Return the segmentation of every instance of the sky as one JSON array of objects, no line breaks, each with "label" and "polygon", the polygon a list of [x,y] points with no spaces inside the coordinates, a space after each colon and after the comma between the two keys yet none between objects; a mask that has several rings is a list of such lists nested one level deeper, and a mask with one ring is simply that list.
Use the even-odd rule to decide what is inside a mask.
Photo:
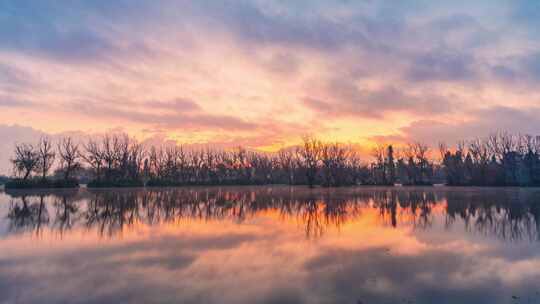
[{"label": "sky", "polygon": [[144,0],[51,1],[1,0],[0,8],[0,173],[6,172],[14,142],[35,141],[41,136],[75,135],[81,137],[121,131],[148,143],[176,142],[188,145],[239,146],[269,151],[298,143],[303,135],[314,135],[324,140],[354,143],[366,147],[378,142],[421,141],[434,146],[438,141],[454,142],[499,131],[540,135],[540,2],[534,0],[414,1],[343,0],[339,1],[239,0],[156,1]]}]

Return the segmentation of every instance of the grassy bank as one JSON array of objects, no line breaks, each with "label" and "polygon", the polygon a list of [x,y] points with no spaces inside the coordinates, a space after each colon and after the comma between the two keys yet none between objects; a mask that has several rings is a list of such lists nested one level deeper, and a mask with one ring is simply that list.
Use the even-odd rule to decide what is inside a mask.
[{"label": "grassy bank", "polygon": [[29,189],[52,188],[75,188],[79,187],[78,181],[74,179],[65,180],[29,179],[11,179],[5,183],[5,189]]}]

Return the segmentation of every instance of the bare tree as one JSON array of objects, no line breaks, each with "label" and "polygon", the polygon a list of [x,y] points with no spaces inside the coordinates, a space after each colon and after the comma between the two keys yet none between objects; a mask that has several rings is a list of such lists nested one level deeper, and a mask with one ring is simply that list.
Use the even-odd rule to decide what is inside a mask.
[{"label": "bare tree", "polygon": [[297,160],[294,153],[289,149],[281,149],[278,153],[278,162],[280,167],[285,173],[287,177],[287,180],[289,185],[293,185],[294,183],[294,172],[297,166],[298,161]]},{"label": "bare tree", "polygon": [[150,149],[149,156],[149,167],[151,178],[157,179],[158,178],[163,178],[165,174],[166,169],[164,152],[162,148],[151,147]]},{"label": "bare tree", "polygon": [[325,182],[326,187],[333,186],[340,186],[343,182],[343,178],[342,174],[345,169],[346,165],[346,161],[348,157],[348,150],[343,147],[337,143],[327,143],[321,145],[321,161],[323,166],[323,170]]},{"label": "bare tree", "polygon": [[56,154],[55,154],[52,142],[48,137],[42,137],[39,142],[37,151],[39,160],[38,165],[36,169],[40,174],[42,179],[45,180],[49,171],[53,165],[55,158]]},{"label": "bare tree", "polygon": [[385,144],[376,144],[378,145],[372,149],[372,155],[376,162],[372,164],[373,182],[377,184],[381,184],[385,185],[388,184],[387,177],[386,159],[386,155],[387,149]]},{"label": "bare tree", "polygon": [[103,151],[99,143],[95,139],[90,138],[84,146],[85,152],[81,156],[86,162],[88,164],[94,169],[97,180],[100,180],[102,176],[102,169],[104,164],[104,160]]},{"label": "bare tree", "polygon": [[[144,148],[142,144],[134,140],[127,138],[127,152],[122,153],[122,158],[121,174],[123,178],[127,178],[133,180],[140,180],[142,173],[143,165],[146,153]],[[126,145],[122,145],[123,148]]]},{"label": "bare tree", "polygon": [[320,141],[312,137],[307,136],[303,138],[303,146],[297,149],[297,153],[302,165],[306,171],[306,176],[309,187],[314,187],[315,181],[320,163],[321,154],[321,150],[322,145]]},{"label": "bare tree", "polygon": [[439,142],[438,145],[439,154],[440,160],[438,160],[442,163],[444,160],[446,156],[449,151],[448,146],[443,142]]},{"label": "bare tree", "polygon": [[40,158],[39,159],[39,154],[36,150],[33,145],[24,143],[22,144],[16,144],[14,152],[15,156],[11,161],[14,167],[15,172],[23,177],[26,181],[31,174],[38,166]]},{"label": "bare tree", "polygon": [[64,180],[69,180],[74,171],[81,168],[79,145],[75,143],[71,137],[63,137],[58,144],[58,152],[60,159],[60,168],[63,172]]},{"label": "bare tree", "polygon": [[349,184],[354,185],[361,183],[365,183],[367,178],[369,175],[369,170],[366,166],[362,164],[361,159],[358,152],[353,149],[353,147],[349,147],[349,151],[347,161],[347,167],[349,171]]},{"label": "bare tree", "polygon": [[124,144],[120,141],[121,139],[116,135],[112,135],[106,134],[102,139],[102,158],[106,167],[106,171],[105,174],[107,179],[110,179],[113,172],[113,170],[116,166],[120,158],[121,145]]}]

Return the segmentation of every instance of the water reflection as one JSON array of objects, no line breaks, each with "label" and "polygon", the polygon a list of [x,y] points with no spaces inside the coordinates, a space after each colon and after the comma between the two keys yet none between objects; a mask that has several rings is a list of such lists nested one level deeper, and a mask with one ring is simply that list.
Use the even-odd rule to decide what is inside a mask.
[{"label": "water reflection", "polygon": [[540,303],[540,244],[539,239],[540,189],[380,188],[317,189],[278,187],[246,187],[202,188],[144,189],[10,192],[0,195],[0,303],[367,303]]},{"label": "water reflection", "polygon": [[185,189],[181,188],[158,189],[89,190],[54,192],[11,192],[8,214],[9,232],[29,232],[38,235],[45,228],[63,233],[75,227],[95,228],[100,235],[112,237],[136,224],[154,225],[170,222],[175,223],[187,219],[204,221],[215,220],[233,220],[239,223],[269,212],[278,214],[280,220],[295,220],[301,224],[308,238],[322,236],[327,229],[338,229],[343,225],[358,218],[366,208],[378,210],[380,223],[393,226],[408,225],[418,229],[430,229],[436,216],[444,216],[445,228],[450,228],[458,222],[471,232],[494,236],[507,240],[524,240],[535,241],[539,239],[540,192],[531,190],[504,190],[478,191],[448,189],[442,190],[426,188],[419,190],[374,188],[355,190],[308,190],[300,188],[261,188],[247,190],[240,188]]}]

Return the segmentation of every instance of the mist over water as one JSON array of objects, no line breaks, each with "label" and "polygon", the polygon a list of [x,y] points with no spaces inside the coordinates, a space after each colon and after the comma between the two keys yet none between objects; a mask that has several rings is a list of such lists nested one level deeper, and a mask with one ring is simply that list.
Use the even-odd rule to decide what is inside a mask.
[{"label": "mist over water", "polygon": [[102,189],[98,190],[86,189],[55,191],[11,191],[0,194],[0,303],[376,303],[540,303],[540,248],[539,243],[540,188],[365,187],[316,189],[301,187],[256,187],[222,187]]}]

